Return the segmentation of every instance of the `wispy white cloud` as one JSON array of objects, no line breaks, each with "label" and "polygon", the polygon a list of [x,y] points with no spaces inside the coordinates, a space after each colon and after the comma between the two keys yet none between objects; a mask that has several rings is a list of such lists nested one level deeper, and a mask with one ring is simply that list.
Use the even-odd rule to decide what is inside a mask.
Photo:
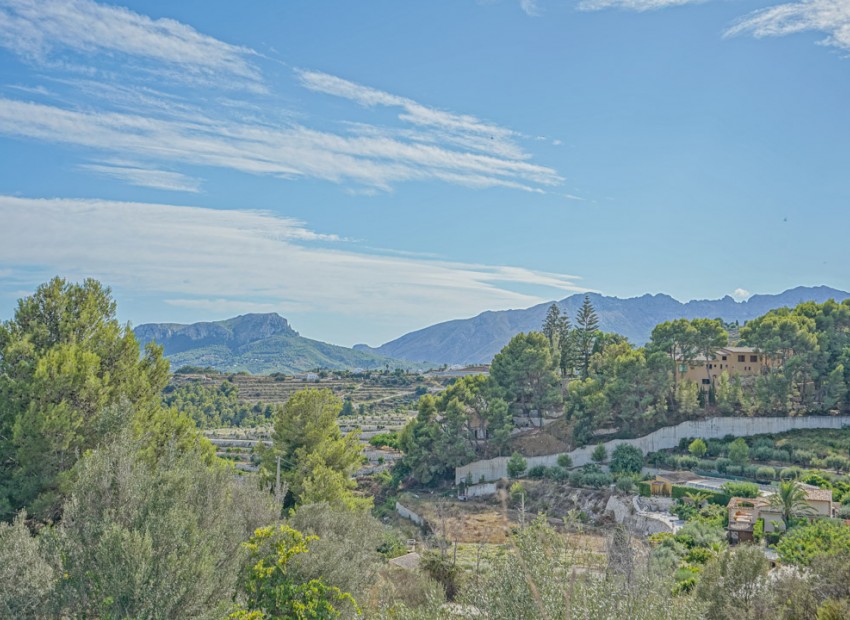
[{"label": "wispy white cloud", "polygon": [[537,185],[557,185],[561,179],[552,169],[524,161],[377,136],[372,137],[350,136],[318,131],[294,124],[281,128],[271,128],[265,125],[216,120],[199,116],[190,121],[119,113],[82,112],[38,103],[0,98],[0,134],[85,146],[122,156],[132,155],[153,160],[195,164],[227,168],[255,174],[270,174],[285,177],[310,177],[336,182],[351,181],[388,190],[394,182],[416,180],[437,180],[474,187],[507,187],[539,192]]},{"label": "wispy white cloud", "polygon": [[752,296],[751,292],[745,289],[741,288],[736,288],[731,295],[735,300],[739,301],[743,301],[747,299]]},{"label": "wispy white cloud", "polygon": [[642,12],[692,4],[700,4],[707,0],[582,0],[578,5],[579,10],[590,11],[609,9],[618,9]]},{"label": "wispy white cloud", "polygon": [[72,52],[86,56],[117,54],[129,58],[152,61],[164,67],[170,67],[177,79],[194,78],[212,80],[218,77],[228,78],[217,83],[225,86],[229,80],[236,86],[262,89],[261,73],[249,60],[257,53],[247,48],[229,44],[199,32],[190,26],[171,19],[153,19],[125,8],[96,3],[90,0],[0,0],[0,45],[31,61],[43,64],[50,62],[54,54]]},{"label": "wispy white cloud", "polygon": [[810,31],[823,33],[827,35],[820,43],[850,51],[850,2],[846,0],[805,0],[782,4],[754,12],[744,17],[726,31],[725,36],[734,36],[744,34],[751,34],[757,38],[786,35]]},{"label": "wispy white cloud", "polygon": [[[21,85],[34,101],[0,97],[0,134],[88,148],[87,159],[130,158],[133,164],[82,163],[78,169],[123,180],[129,184],[182,191],[198,191],[201,181],[174,169],[182,165],[214,167],[287,179],[314,178],[347,186],[343,190],[360,194],[390,190],[405,181],[435,181],[475,188],[503,187],[539,193],[563,181],[554,169],[531,162],[531,155],[520,146],[522,134],[471,115],[454,113],[321,72],[298,70],[295,83],[312,91],[344,98],[361,106],[398,109],[398,122],[352,123],[342,119],[313,118],[305,113],[283,109],[276,94],[268,90],[254,50],[220,41],[172,19],[154,19],[127,9],[86,0],[0,0],[0,45],[42,66],[53,88],[49,91],[41,85]],[[252,92],[245,98],[237,91],[187,99],[186,80],[245,87]],[[174,74],[175,81],[149,79]]]},{"label": "wispy white cloud", "polygon": [[538,16],[541,14],[539,6],[537,0],[520,0],[520,7],[527,15],[532,16]]},{"label": "wispy white cloud", "polygon": [[[56,272],[71,278],[96,277],[119,288],[171,301],[179,305],[247,311],[259,302],[265,310],[274,308],[308,326],[312,315],[330,313],[357,321],[360,336],[378,342],[431,322],[477,313],[483,310],[527,306],[554,297],[558,292],[585,290],[576,284],[577,277],[507,266],[471,264],[369,253],[333,243],[337,236],[315,232],[301,222],[263,212],[210,209],[157,204],[67,199],[30,199],[0,195],[0,264],[27,269],[33,279],[32,285]],[[508,290],[512,283],[538,287],[544,291],[540,297]]]},{"label": "wispy white cloud", "polygon": [[530,156],[513,141],[520,135],[513,130],[483,121],[472,115],[458,114],[427,106],[410,99],[392,94],[325,73],[316,71],[298,70],[297,74],[303,86],[313,91],[344,98],[366,107],[384,106],[402,109],[399,118],[416,126],[425,127],[443,132],[435,135],[430,134],[421,138],[453,142],[461,146],[494,155],[516,159],[526,159]]},{"label": "wispy white cloud", "polygon": [[131,185],[166,190],[196,193],[200,191],[201,180],[176,172],[155,169],[143,166],[119,163],[94,163],[92,164],[80,164],[78,168],[123,181]]}]

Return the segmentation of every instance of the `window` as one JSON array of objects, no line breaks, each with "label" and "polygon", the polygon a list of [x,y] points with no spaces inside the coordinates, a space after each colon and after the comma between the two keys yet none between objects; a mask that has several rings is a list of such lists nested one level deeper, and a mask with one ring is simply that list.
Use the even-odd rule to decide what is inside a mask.
[{"label": "window", "polygon": [[751,355],[750,358],[750,362],[753,363],[754,363],[758,362],[758,356],[756,355]]},{"label": "window", "polygon": [[745,362],[745,355],[738,355],[738,362]]},{"label": "window", "polygon": [[702,385],[706,385],[710,384],[710,380],[706,378],[702,379]]},{"label": "window", "polygon": [[725,355],[723,355],[722,358],[723,361],[727,361],[727,356]]}]

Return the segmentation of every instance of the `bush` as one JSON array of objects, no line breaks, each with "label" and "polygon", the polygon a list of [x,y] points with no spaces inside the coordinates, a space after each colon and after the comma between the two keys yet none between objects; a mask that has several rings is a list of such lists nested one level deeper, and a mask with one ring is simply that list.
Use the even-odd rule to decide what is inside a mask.
[{"label": "bush", "polygon": [[592,453],[591,458],[595,463],[600,463],[604,462],[607,458],[607,450],[604,445],[600,443],[596,447]]},{"label": "bush", "polygon": [[716,466],[715,462],[711,460],[700,459],[698,462],[697,468],[701,470],[708,471],[715,470]]},{"label": "bush", "polygon": [[774,451],[772,447],[765,446],[761,446],[754,449],[752,453],[753,460],[758,461],[764,462],[769,461],[773,458]]},{"label": "bush", "polygon": [[783,563],[807,566],[815,556],[826,553],[834,554],[835,553],[850,552],[850,528],[841,522],[827,519],[816,519],[809,524],[791,528],[777,545],[777,551]]},{"label": "bush", "polygon": [[710,439],[707,443],[707,452],[708,456],[714,457],[718,457],[724,453],[726,449],[726,445],[723,441],[715,439]]},{"label": "bush", "polygon": [[813,452],[800,449],[796,449],[798,450],[793,450],[791,457],[791,461],[796,464],[803,465],[809,465],[816,456]]},{"label": "bush", "polygon": [[643,452],[638,448],[629,444],[624,443],[616,446],[612,452],[610,462],[610,471],[613,473],[640,473],[643,467]]},{"label": "bush", "polygon": [[791,455],[789,451],[784,449],[774,449],[773,452],[772,459],[779,462],[786,463],[791,461]]},{"label": "bush", "polygon": [[846,457],[838,455],[829,455],[825,460],[826,464],[828,468],[833,469],[840,472],[843,471],[848,471],[850,468],[850,460]]},{"label": "bush", "polygon": [[[634,478],[627,476],[623,476],[618,478],[616,482],[616,486],[617,490],[623,493],[632,493],[635,491],[636,485]],[[848,510],[850,510],[850,506],[847,506]]]},{"label": "bush", "polygon": [[507,466],[507,472],[510,478],[515,478],[520,477],[527,470],[527,460],[522,455],[517,452],[514,452],[508,461]]},{"label": "bush", "polygon": [[751,498],[759,497],[759,488],[755,483],[745,482],[734,482],[730,481],[723,484],[721,488],[725,494],[732,497]]},{"label": "bush", "polygon": [[527,473],[527,477],[535,479],[542,479],[546,474],[547,467],[541,465],[537,465],[529,468]]},{"label": "bush", "polygon": [[562,454],[557,457],[557,462],[558,466],[567,469],[571,468],[573,464],[571,457],[567,454]]},{"label": "bush", "polygon": [[697,438],[688,445],[688,450],[690,454],[698,458],[702,458],[708,452],[708,447],[704,440],[700,438]]},{"label": "bush", "polygon": [[699,460],[693,456],[688,455],[686,456],[681,456],[676,459],[676,465],[677,469],[689,470],[697,468],[699,464]]},{"label": "bush", "polygon": [[799,467],[792,466],[784,468],[780,471],[779,478],[785,481],[796,479],[801,475],[802,471]]},{"label": "bush", "polygon": [[733,463],[727,458],[718,458],[715,463],[715,466],[718,472],[722,473],[726,473],[729,467]]},{"label": "bush", "polygon": [[758,467],[755,473],[755,479],[762,481],[769,481],[774,479],[776,472],[773,467],[764,466],[762,467]]},{"label": "bush", "polygon": [[749,448],[746,442],[743,438],[738,438],[729,445],[728,450],[728,458],[738,465],[743,465],[749,458]]},{"label": "bush", "polygon": [[569,479],[569,472],[562,467],[558,466],[554,466],[545,470],[544,475],[545,478],[557,481],[563,481]]}]

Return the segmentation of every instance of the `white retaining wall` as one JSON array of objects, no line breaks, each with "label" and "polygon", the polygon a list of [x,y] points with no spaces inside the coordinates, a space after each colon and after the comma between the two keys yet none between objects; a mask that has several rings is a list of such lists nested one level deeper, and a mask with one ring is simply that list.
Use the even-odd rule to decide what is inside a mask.
[{"label": "white retaining wall", "polygon": [[[703,420],[687,421],[674,426],[661,428],[643,437],[632,439],[616,439],[603,443],[609,454],[618,444],[625,443],[638,447],[645,454],[649,452],[676,447],[682,438],[699,437],[706,439],[713,438],[721,438],[727,435],[742,436],[782,433],[790,430],[824,428],[841,428],[850,425],[850,416],[807,416],[803,417],[716,417]],[[509,457],[498,457],[493,459],[478,461],[456,468],[456,484],[464,481],[470,473],[473,484],[483,481],[495,481],[507,476],[507,462]],[[590,458],[595,446],[591,445],[565,453],[571,457],[574,466],[580,466],[592,462]],[[540,465],[550,467],[556,465],[559,454],[553,454],[526,458],[529,468]]]},{"label": "white retaining wall", "polygon": [[411,521],[419,526],[423,526],[425,522],[424,518],[410,510],[398,502],[396,502],[396,510],[400,516]]},{"label": "white retaining wall", "polygon": [[471,485],[467,487],[465,493],[468,498],[494,495],[497,491],[497,483],[485,483],[481,484]]}]

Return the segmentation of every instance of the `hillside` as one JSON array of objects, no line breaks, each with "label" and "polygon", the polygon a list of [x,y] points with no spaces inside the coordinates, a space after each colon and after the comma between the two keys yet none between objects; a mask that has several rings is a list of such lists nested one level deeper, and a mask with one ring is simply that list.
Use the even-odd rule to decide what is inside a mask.
[{"label": "hillside", "polygon": [[275,313],[263,314],[248,314],[221,321],[196,323],[187,325],[166,323],[141,325],[135,328],[135,335],[142,345],[154,341],[164,347],[165,356],[170,360],[173,369],[185,366],[209,367],[228,372],[246,371],[257,374],[280,373],[295,373],[318,368],[337,369],[342,370],[421,367],[422,365],[388,358],[382,355],[366,351],[358,351],[302,337],[291,327],[286,319]]},{"label": "hillside", "polygon": [[[667,295],[660,294],[624,299],[591,293],[590,298],[600,318],[600,330],[622,334],[638,345],[647,341],[654,326],[661,322],[678,318],[721,318],[728,322],[745,322],[778,307],[793,306],[804,301],[815,301],[821,303],[829,299],[843,300],[850,297],[849,293],[824,286],[814,287],[799,287],[774,295],[755,295],[745,302],[737,302],[729,296],[716,300],[695,300],[683,303]],[[377,348],[357,344],[354,349],[410,360],[452,364],[486,363],[517,333],[540,329],[551,301],[527,309],[484,312],[472,318],[444,322],[404,335]],[[561,310],[573,318],[584,298],[584,294],[576,294],[557,302]]]}]

